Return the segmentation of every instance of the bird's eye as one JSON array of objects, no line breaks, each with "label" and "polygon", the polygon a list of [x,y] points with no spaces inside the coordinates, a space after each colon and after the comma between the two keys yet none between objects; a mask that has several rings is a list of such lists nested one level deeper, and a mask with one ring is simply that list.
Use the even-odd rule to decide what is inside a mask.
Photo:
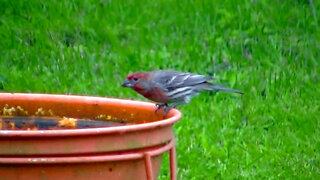
[{"label": "bird's eye", "polygon": [[137,81],[139,79],[137,78],[133,78],[134,81]]}]

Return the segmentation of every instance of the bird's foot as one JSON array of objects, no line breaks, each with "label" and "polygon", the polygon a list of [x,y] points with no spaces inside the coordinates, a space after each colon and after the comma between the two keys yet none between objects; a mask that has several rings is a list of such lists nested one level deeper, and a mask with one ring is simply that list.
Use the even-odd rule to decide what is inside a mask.
[{"label": "bird's foot", "polygon": [[155,114],[156,113],[158,113],[156,112],[162,108],[164,109],[169,106],[168,105],[167,103],[163,103],[161,104],[156,104]]},{"label": "bird's foot", "polygon": [[155,112],[156,114],[158,110],[159,111],[162,107],[163,109],[163,118],[165,118],[168,113],[171,109],[176,108],[176,106],[174,105],[170,106],[169,107],[167,103],[162,103],[164,104],[156,104],[156,107]]},{"label": "bird's foot", "polygon": [[168,113],[171,109],[176,108],[173,106],[165,106],[164,109],[163,118],[165,118]]},{"label": "bird's foot", "polygon": [[165,117],[169,111],[173,108],[175,107],[171,106],[167,106],[169,105],[167,103],[164,103],[160,104],[156,104],[155,114],[156,113],[162,108],[163,108],[164,113],[163,114],[163,118],[165,118]]}]

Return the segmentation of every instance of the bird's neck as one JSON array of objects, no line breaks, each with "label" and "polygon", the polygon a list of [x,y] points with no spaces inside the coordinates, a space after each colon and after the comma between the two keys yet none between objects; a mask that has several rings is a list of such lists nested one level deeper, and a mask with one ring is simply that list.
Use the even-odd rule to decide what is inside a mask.
[{"label": "bird's neck", "polygon": [[135,84],[132,88],[137,92],[143,95],[143,94],[147,93],[150,89],[148,86],[142,83],[138,83],[140,84]]}]

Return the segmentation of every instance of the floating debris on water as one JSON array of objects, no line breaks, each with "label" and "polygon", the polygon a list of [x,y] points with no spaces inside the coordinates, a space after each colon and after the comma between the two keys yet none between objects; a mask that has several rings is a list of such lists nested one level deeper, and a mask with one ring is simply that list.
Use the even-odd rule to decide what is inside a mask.
[{"label": "floating debris on water", "polygon": [[13,107],[9,107],[7,103],[0,111],[0,130],[26,130],[30,131],[39,130],[65,129],[91,128],[104,127],[127,125],[126,121],[117,117],[113,117],[110,115],[101,114],[92,119],[64,117],[55,116],[55,115],[51,109],[46,110],[41,107],[38,108],[34,114],[35,115],[30,115],[30,113],[20,106]]},{"label": "floating debris on water", "polygon": [[43,130],[66,129],[72,129],[91,128],[104,127],[117,126],[126,125],[126,123],[122,122],[106,121],[102,121],[86,119],[80,119],[63,117],[63,118],[50,117],[28,116],[3,116],[1,117],[0,118],[0,130],[27,130],[31,131],[38,130]]}]

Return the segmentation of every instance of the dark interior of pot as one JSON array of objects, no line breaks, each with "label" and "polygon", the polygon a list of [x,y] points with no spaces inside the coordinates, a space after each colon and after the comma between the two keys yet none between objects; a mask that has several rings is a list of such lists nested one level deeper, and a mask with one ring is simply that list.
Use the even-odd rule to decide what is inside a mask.
[{"label": "dark interior of pot", "polygon": [[15,98],[8,100],[0,99],[0,130],[47,130],[70,129],[95,128],[100,127],[105,127],[120,126],[145,123],[157,121],[164,119],[162,115],[163,111],[154,112],[155,106],[150,103],[123,100],[105,99],[94,97],[90,99],[79,96],[71,96],[68,98],[54,97],[48,96],[50,97],[26,98]]}]

